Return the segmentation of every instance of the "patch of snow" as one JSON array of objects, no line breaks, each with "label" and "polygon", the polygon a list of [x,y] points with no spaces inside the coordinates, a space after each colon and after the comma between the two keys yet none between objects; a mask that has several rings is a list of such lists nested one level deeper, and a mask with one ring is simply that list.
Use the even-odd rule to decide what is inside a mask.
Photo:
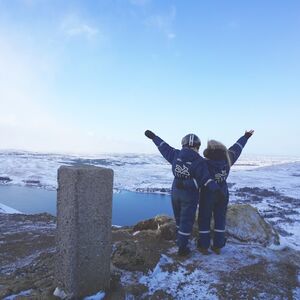
[{"label": "patch of snow", "polygon": [[31,290],[21,291],[20,293],[8,296],[2,299],[5,300],[13,300],[18,298],[16,297],[24,296],[28,296],[30,295],[32,290],[30,289]]},{"label": "patch of snow", "polygon": [[[200,299],[220,299],[214,286],[220,282],[220,276],[224,276],[224,274],[229,274],[244,267],[253,265],[265,260],[270,262],[278,260],[277,252],[272,249],[254,245],[236,244],[228,244],[222,250],[222,255],[216,255],[210,252],[210,255],[204,256],[197,251],[195,245],[195,241],[192,241],[191,248],[191,256],[183,260],[179,260],[175,261],[167,255],[163,255],[154,269],[147,274],[138,277],[138,283],[145,285],[149,291],[146,296],[150,296],[160,289],[169,294],[176,299],[189,299],[193,300]],[[293,295],[298,295],[299,291],[295,290]],[[126,282],[130,283],[128,276]],[[249,289],[252,286],[244,286]]]},{"label": "patch of snow", "polygon": [[56,288],[53,293],[53,295],[61,299],[65,299],[67,296],[67,294],[61,289],[57,287]]},{"label": "patch of snow", "polygon": [[84,298],[83,300],[100,300],[104,299],[105,295],[105,292],[101,291],[100,290],[97,294],[90,296]]},{"label": "patch of snow", "polygon": [[21,212],[15,209],[0,203],[0,213],[13,214],[22,214]]}]

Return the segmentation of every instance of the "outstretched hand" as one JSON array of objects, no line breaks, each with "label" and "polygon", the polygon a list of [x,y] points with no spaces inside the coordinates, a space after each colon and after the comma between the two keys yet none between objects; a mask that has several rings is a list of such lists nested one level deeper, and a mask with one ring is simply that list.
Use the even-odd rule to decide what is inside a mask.
[{"label": "outstretched hand", "polygon": [[152,140],[156,135],[151,131],[150,130],[146,130],[144,134],[145,134],[145,136]]},{"label": "outstretched hand", "polygon": [[254,129],[253,131],[252,129],[248,131],[246,130],[244,135],[247,139],[251,137],[253,135],[254,131]]}]

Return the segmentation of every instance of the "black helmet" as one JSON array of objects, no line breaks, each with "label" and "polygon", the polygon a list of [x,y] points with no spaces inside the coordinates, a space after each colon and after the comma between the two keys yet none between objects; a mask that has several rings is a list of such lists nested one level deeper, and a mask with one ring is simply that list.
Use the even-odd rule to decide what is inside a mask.
[{"label": "black helmet", "polygon": [[194,134],[187,134],[187,135],[183,137],[181,143],[183,148],[184,147],[195,147],[199,148],[201,144],[201,142],[198,136]]}]

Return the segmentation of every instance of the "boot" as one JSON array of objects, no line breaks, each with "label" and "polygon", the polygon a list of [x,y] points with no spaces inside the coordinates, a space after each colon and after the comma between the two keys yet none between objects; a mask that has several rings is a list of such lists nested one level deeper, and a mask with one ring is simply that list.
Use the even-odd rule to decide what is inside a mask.
[{"label": "boot", "polygon": [[210,254],[207,248],[202,247],[198,247],[199,252],[204,255],[209,255]]},{"label": "boot", "polygon": [[211,248],[211,249],[215,254],[220,255],[221,253],[221,248],[216,247],[212,245]]}]

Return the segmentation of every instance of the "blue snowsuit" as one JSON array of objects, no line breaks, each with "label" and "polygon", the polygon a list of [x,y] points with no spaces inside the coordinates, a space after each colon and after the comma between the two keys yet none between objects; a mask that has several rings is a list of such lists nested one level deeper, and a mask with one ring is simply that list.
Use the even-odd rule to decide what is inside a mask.
[{"label": "blue snowsuit", "polygon": [[[221,248],[225,246],[225,231],[226,215],[229,198],[228,186],[226,180],[229,174],[230,168],[237,160],[241,153],[243,148],[247,142],[247,138],[243,135],[235,144],[228,149],[228,156],[226,155],[226,151],[220,151],[220,149],[210,149],[209,155],[204,155],[210,159],[207,159],[208,168],[210,173],[218,184],[226,197],[226,201],[218,199],[205,187],[201,189],[199,205],[198,219],[199,231],[198,247],[209,248],[210,244],[210,226],[212,214],[214,217],[214,225],[213,246],[217,248]],[[229,157],[230,163],[228,160]]]},{"label": "blue snowsuit", "polygon": [[[173,211],[176,223],[177,233],[177,243],[179,248],[183,249],[187,247],[188,241],[191,234],[198,202],[199,200],[199,187],[204,186],[213,193],[215,191],[219,189],[218,185],[211,178],[206,164],[206,160],[193,150],[185,147],[180,150],[173,148],[165,142],[159,137],[155,135],[153,141],[162,155],[172,166],[172,170],[174,177],[171,193]],[[178,189],[176,185],[178,181],[182,181],[182,179],[189,179],[193,182],[193,187],[186,189]]]}]

